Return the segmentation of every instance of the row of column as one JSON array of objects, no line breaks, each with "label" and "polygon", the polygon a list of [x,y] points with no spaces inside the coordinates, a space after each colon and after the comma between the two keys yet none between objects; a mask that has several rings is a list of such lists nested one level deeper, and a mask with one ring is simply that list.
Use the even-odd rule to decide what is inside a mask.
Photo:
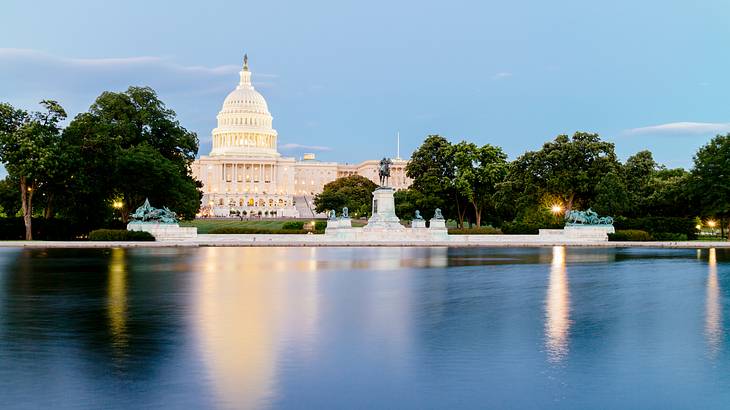
[{"label": "row of column", "polygon": [[[217,139],[215,146],[251,146],[269,148],[274,148],[275,138],[273,135],[263,135],[259,134],[252,138],[251,136],[229,135],[224,134],[215,136]],[[255,143],[255,146],[248,143]]]}]

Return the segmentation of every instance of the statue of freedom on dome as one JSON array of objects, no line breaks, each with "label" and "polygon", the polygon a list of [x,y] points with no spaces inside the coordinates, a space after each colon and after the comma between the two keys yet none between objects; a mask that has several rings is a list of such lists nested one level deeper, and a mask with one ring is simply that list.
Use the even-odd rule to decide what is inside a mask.
[{"label": "statue of freedom on dome", "polygon": [[384,158],[380,162],[379,174],[380,182],[380,187],[386,187],[389,181],[390,173],[390,166],[392,165],[392,161],[388,158]]}]

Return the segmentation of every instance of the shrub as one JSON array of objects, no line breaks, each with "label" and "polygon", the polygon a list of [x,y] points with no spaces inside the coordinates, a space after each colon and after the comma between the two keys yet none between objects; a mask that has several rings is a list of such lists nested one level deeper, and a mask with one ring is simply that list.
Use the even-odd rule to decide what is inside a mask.
[{"label": "shrub", "polygon": [[221,227],[213,229],[208,232],[210,234],[305,234],[308,232],[302,229],[297,230],[293,229],[269,229],[257,228],[235,227]]},{"label": "shrub", "polygon": [[463,235],[480,235],[497,234],[501,234],[502,232],[500,229],[489,226],[480,226],[482,227],[464,228],[465,229],[453,228],[448,230],[448,234]]},{"label": "shrub", "polygon": [[154,236],[148,232],[142,231],[131,231],[120,229],[100,229],[89,232],[89,241],[155,241]]},{"label": "shrub", "polygon": [[563,224],[551,223],[553,224],[547,223],[537,224],[521,222],[514,221],[516,222],[506,222],[502,224],[501,229],[502,233],[507,234],[538,234],[540,229],[561,229],[565,226]]},{"label": "shrub", "polygon": [[656,233],[651,233],[652,239],[656,241],[684,241],[688,240],[688,236],[683,233],[661,232]]},{"label": "shrub", "polygon": [[696,221],[692,218],[670,217],[651,217],[633,218],[617,217],[614,222],[614,225],[617,230],[643,230],[648,232],[653,235],[659,234],[663,235],[668,233],[677,234],[684,234],[687,239],[696,239]]},{"label": "shrub", "polygon": [[648,232],[641,230],[618,230],[614,233],[608,234],[610,241],[648,241],[653,240],[651,236]]},{"label": "shrub", "polygon": [[287,221],[282,225],[282,229],[287,230],[299,230],[304,229],[304,222],[302,221]]},{"label": "shrub", "polygon": [[321,221],[321,220],[315,222],[315,231],[323,231],[325,230],[327,226],[327,222],[325,221]]}]

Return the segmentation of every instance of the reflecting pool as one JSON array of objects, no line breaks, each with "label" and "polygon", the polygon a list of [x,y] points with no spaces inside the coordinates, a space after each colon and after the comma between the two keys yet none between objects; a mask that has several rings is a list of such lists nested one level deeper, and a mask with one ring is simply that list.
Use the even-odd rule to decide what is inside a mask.
[{"label": "reflecting pool", "polygon": [[0,250],[0,408],[390,408],[726,408],[730,400],[730,252],[723,250],[541,248],[210,248]]}]

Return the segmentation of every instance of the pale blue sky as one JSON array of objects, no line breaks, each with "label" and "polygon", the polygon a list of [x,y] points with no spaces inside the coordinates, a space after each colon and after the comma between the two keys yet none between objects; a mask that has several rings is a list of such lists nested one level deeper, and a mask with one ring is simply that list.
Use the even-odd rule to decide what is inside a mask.
[{"label": "pale blue sky", "polygon": [[5,0],[0,18],[0,99],[28,109],[44,98],[58,99],[72,115],[86,109],[100,91],[125,89],[129,85],[151,85],[177,114],[183,125],[199,134],[202,154],[210,150],[210,133],[224,96],[236,85],[243,52],[248,52],[255,86],[267,98],[284,155],[296,156],[313,149],[321,159],[353,162],[395,154],[395,133],[400,130],[402,156],[408,156],[427,134],[439,133],[455,141],[462,139],[502,146],[512,159],[561,133],[593,130],[614,143],[622,159],[641,149],[651,149],[658,160],[670,166],[690,166],[693,152],[717,133],[730,131],[729,77],[730,2],[724,1],[498,1],[329,1],[122,1],[118,2]]}]

